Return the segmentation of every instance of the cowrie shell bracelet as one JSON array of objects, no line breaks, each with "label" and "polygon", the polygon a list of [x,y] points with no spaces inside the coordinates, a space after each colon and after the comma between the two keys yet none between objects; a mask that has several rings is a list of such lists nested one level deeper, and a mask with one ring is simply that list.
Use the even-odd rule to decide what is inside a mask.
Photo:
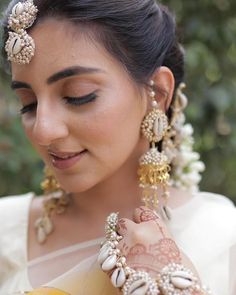
[{"label": "cowrie shell bracelet", "polygon": [[198,283],[198,280],[190,270],[179,264],[172,263],[164,267],[155,280],[147,272],[141,271],[136,271],[127,265],[126,258],[117,247],[119,243],[123,238],[122,236],[117,233],[118,218],[119,214],[117,213],[111,213],[106,220],[105,231],[106,237],[104,242],[101,247],[98,257],[98,261],[103,271],[111,275],[111,282],[113,286],[120,289],[124,295],[159,295],[157,294],[166,295],[190,295],[195,293],[193,292],[198,292],[198,294],[209,295],[212,293],[205,287],[201,287]]}]

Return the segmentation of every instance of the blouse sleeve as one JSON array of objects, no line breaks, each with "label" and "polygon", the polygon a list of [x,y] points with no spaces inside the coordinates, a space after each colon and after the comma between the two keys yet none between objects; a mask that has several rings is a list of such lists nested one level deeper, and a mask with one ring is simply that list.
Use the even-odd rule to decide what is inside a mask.
[{"label": "blouse sleeve", "polygon": [[233,203],[228,199],[222,196],[203,192],[205,193],[198,193],[196,197],[188,205],[173,212],[173,219],[175,222],[171,224],[171,229],[177,243],[186,255],[191,259],[197,270],[203,284],[209,287],[213,295],[236,295],[236,209]]},{"label": "blouse sleeve", "polygon": [[30,194],[19,196],[4,197],[0,199],[0,265],[0,294],[7,294],[2,292],[5,283],[14,277],[15,273],[25,265],[26,259],[27,232],[28,224],[28,212],[29,206],[33,195],[31,192]]},{"label": "blouse sleeve", "polygon": [[236,241],[235,244],[231,247],[230,252],[230,258],[229,265],[230,263],[229,272],[229,277],[230,295],[235,295],[236,293]]}]

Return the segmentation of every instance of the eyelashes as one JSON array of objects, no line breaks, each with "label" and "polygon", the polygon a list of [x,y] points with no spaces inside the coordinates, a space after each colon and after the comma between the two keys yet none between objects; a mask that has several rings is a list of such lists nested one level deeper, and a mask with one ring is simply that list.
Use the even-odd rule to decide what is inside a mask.
[{"label": "eyelashes", "polygon": [[78,106],[91,102],[97,98],[97,94],[93,92],[94,93],[89,94],[85,96],[79,97],[65,97],[62,99],[66,101],[66,104],[76,105]]},{"label": "eyelashes", "polygon": [[20,110],[20,114],[22,114],[22,115],[26,113],[31,112],[36,109],[37,105],[37,103],[33,103],[29,104],[25,106]]},{"label": "eyelashes", "polygon": [[[77,106],[78,106],[89,103],[93,101],[97,98],[97,94],[94,92],[87,95],[79,97],[63,97],[63,101],[64,100],[66,104]],[[37,103],[35,102],[36,103],[32,103],[25,106],[20,110],[20,114],[24,115],[23,114],[35,111],[37,107]]]}]

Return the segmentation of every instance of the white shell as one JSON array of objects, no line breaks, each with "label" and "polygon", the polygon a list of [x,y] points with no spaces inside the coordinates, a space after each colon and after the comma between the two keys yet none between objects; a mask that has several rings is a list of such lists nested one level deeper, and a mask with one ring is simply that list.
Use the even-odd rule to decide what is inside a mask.
[{"label": "white shell", "polygon": [[161,206],[161,214],[164,220],[166,221],[170,221],[172,217],[172,213],[170,208],[167,206]]},{"label": "white shell", "polygon": [[181,277],[191,280],[193,280],[193,276],[189,273],[183,270],[178,270],[174,271],[171,275],[173,277]]},{"label": "white shell", "polygon": [[22,49],[21,38],[18,36],[17,36],[13,38],[12,39],[9,43],[8,47],[9,51],[10,54],[15,55],[19,53]]},{"label": "white shell", "polygon": [[12,15],[15,17],[19,16],[24,10],[24,5],[20,2],[14,6],[12,10]]},{"label": "white shell", "polygon": [[171,277],[171,281],[173,285],[177,288],[182,289],[186,289],[192,286],[193,282],[193,277],[188,273],[184,271],[176,271],[172,273]]},{"label": "white shell", "polygon": [[105,248],[101,248],[100,252],[98,256],[98,262],[99,264],[103,264],[104,261],[108,258],[110,254],[109,254],[111,250],[111,248],[109,247]]},{"label": "white shell", "polygon": [[154,131],[155,135],[159,137],[162,133],[163,135],[164,125],[163,127],[163,122],[159,116],[155,121],[154,124]]},{"label": "white shell", "polygon": [[116,255],[112,255],[110,256],[103,262],[102,266],[102,270],[104,271],[108,271],[112,270],[115,266],[117,262],[117,257]]},{"label": "white shell", "polygon": [[37,231],[37,239],[40,244],[44,243],[46,240],[47,236],[43,228],[44,227],[39,227]]},{"label": "white shell", "polygon": [[105,243],[104,243],[100,250],[100,253],[103,249],[104,250],[108,248],[112,248],[111,244],[107,242]]},{"label": "white shell", "polygon": [[181,93],[179,96],[179,102],[182,109],[185,109],[186,108],[188,104],[188,100],[185,94]]},{"label": "white shell", "polygon": [[46,234],[49,235],[51,232],[52,234],[52,232],[54,228],[53,224],[51,220],[47,215],[45,218],[44,216],[43,223],[44,229]]},{"label": "white shell", "polygon": [[41,226],[42,226],[42,220],[43,220],[41,216],[40,218],[38,218],[35,222],[34,227],[37,228]]},{"label": "white shell", "polygon": [[131,295],[145,295],[148,290],[149,287],[147,283],[144,279],[140,279],[136,281],[132,283],[133,284],[129,287],[129,291],[128,294]]},{"label": "white shell", "polygon": [[111,281],[114,287],[119,288],[123,286],[126,280],[126,277],[125,272],[123,268],[117,268],[113,273],[111,277]]}]

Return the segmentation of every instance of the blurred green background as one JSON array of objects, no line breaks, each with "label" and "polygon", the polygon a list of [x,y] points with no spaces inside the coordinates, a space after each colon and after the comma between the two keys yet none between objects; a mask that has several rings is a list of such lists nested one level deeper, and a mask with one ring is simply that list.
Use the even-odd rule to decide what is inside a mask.
[{"label": "blurred green background", "polygon": [[[205,163],[207,168],[203,175],[203,179],[200,189],[224,194],[231,198],[236,204],[236,0],[200,0],[196,1],[190,0],[163,0],[162,3],[167,5],[175,12],[182,42],[186,50],[186,72],[187,92],[190,102],[187,112],[188,120],[192,123],[195,129],[196,148],[201,154],[202,159]],[[39,184],[42,177],[42,171],[43,165],[28,143],[21,128],[18,103],[9,87],[9,79],[0,66],[0,195],[17,194],[32,191],[39,192]],[[1,0],[0,7],[1,12],[8,1]]]}]

